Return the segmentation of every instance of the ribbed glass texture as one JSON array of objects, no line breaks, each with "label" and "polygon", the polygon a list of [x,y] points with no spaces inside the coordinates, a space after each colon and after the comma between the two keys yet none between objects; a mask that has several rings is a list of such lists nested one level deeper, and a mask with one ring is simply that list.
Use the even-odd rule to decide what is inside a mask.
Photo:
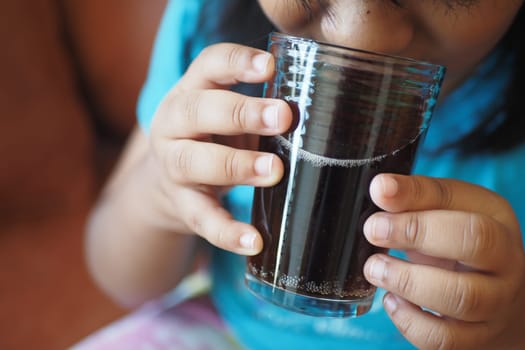
[{"label": "ribbed glass texture", "polygon": [[300,128],[295,135],[290,134],[288,138],[302,136],[300,148],[315,155],[341,160],[364,160],[380,157],[396,151],[416,139],[427,128],[436,100],[444,73],[444,67],[401,57],[388,56],[316,42],[311,40],[273,33],[270,39],[269,51],[277,58],[277,76],[267,85],[265,96],[285,99],[297,108],[297,123]]}]

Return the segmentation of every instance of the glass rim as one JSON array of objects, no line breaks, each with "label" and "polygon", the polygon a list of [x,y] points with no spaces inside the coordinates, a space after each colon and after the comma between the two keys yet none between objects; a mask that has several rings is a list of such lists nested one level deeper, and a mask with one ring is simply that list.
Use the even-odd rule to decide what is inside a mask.
[{"label": "glass rim", "polygon": [[[365,55],[368,58],[384,62],[386,58],[391,63],[395,63],[406,66],[415,65],[445,71],[446,66],[422,60],[418,60],[413,58],[388,54],[380,53],[339,45],[302,37],[291,35],[276,31],[272,31],[269,35],[270,40],[272,43],[276,39],[284,40],[292,42],[301,42],[315,45],[320,48],[330,49],[334,49],[350,55],[355,54]],[[365,58],[362,55],[361,58]]]}]

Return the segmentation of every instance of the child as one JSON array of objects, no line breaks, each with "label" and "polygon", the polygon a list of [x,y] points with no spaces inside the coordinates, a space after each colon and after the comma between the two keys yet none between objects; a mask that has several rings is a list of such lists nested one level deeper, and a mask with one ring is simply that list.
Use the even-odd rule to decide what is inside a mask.
[{"label": "child", "polygon": [[[149,77],[138,108],[142,129],[134,134],[120,165],[92,217],[87,240],[88,264],[101,287],[118,301],[132,307],[154,299],[175,287],[195,267],[195,257],[210,253],[211,305],[202,298],[168,307],[160,299],[111,328],[111,341],[104,344],[105,331],[82,343],[85,348],[128,346],[130,341],[158,348],[181,348],[310,349],[452,349],[523,349],[525,342],[522,332],[525,321],[525,261],[520,224],[525,224],[525,187],[520,175],[525,169],[525,127],[518,101],[524,90],[524,45],[520,38],[525,21],[523,1],[511,0],[436,1],[282,0],[170,1],[160,30]],[[284,166],[277,156],[254,151],[257,135],[275,135],[287,131],[293,116],[283,101],[251,97],[236,83],[257,84],[269,80],[275,67],[270,55],[249,46],[271,28],[261,11],[279,31],[345,46],[426,60],[449,67],[440,102],[416,165],[413,176],[378,175],[370,185],[371,198],[385,211],[370,216],[364,227],[366,237],[373,245],[406,251],[409,262],[382,254],[370,257],[364,269],[368,280],[382,289],[371,312],[356,319],[313,318],[283,310],[258,300],[243,287],[244,261],[238,256],[257,254],[263,246],[258,232],[249,224],[250,186],[272,186],[280,180]],[[215,248],[200,250],[199,235]]]}]

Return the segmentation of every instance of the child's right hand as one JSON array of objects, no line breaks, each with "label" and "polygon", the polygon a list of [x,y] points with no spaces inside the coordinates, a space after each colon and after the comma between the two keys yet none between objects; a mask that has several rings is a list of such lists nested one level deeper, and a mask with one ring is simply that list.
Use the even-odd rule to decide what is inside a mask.
[{"label": "child's right hand", "polygon": [[249,97],[227,90],[230,86],[239,82],[260,83],[269,80],[274,74],[274,59],[269,53],[251,48],[233,44],[218,44],[206,48],[194,61],[176,86],[167,94],[157,111],[152,124],[150,144],[150,164],[155,175],[150,178],[156,192],[157,211],[163,215],[165,228],[176,233],[195,233],[216,246],[239,254],[250,255],[258,253],[262,248],[262,241],[256,229],[251,225],[235,221],[222,206],[218,198],[220,188],[241,184],[257,186],[272,186],[282,178],[283,165],[278,156],[254,151],[258,135],[273,135],[285,132],[291,125],[292,113],[285,101]]}]

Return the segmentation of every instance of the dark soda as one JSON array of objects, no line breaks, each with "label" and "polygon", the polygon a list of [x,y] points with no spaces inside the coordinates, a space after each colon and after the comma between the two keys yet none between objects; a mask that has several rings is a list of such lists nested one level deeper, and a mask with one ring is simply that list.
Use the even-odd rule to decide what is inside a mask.
[{"label": "dark soda", "polygon": [[249,289],[262,298],[283,307],[311,315],[341,317],[361,315],[370,309],[375,290],[364,278],[363,267],[370,255],[385,251],[369,244],[363,234],[363,225],[368,217],[380,209],[371,201],[369,193],[370,182],[379,173],[410,174],[417,147],[427,129],[443,75],[443,68],[406,59],[382,56],[288,37],[277,34],[271,37],[269,50],[276,58],[276,75],[265,86],[265,97],[282,99],[290,103],[295,117],[293,128],[283,135],[261,138],[259,150],[277,154],[285,164],[285,173],[280,183],[272,188],[255,188],[252,216],[252,223],[263,236],[264,248],[259,255],[248,258],[248,267],[245,280]]},{"label": "dark soda", "polygon": [[278,185],[270,188],[256,188],[253,202],[252,222],[262,235],[264,243],[263,251],[258,255],[248,258],[248,271],[252,276],[277,288],[309,297],[328,299],[355,300],[374,295],[375,288],[366,281],[363,274],[363,266],[370,255],[385,251],[368,243],[363,234],[363,226],[366,219],[380,209],[370,200],[369,185],[373,177],[380,173],[391,172],[409,174],[420,135],[399,150],[364,162],[332,160],[302,151],[292,159],[291,146],[284,137],[262,137],[260,146],[261,150],[279,155],[286,167],[283,179]]}]

